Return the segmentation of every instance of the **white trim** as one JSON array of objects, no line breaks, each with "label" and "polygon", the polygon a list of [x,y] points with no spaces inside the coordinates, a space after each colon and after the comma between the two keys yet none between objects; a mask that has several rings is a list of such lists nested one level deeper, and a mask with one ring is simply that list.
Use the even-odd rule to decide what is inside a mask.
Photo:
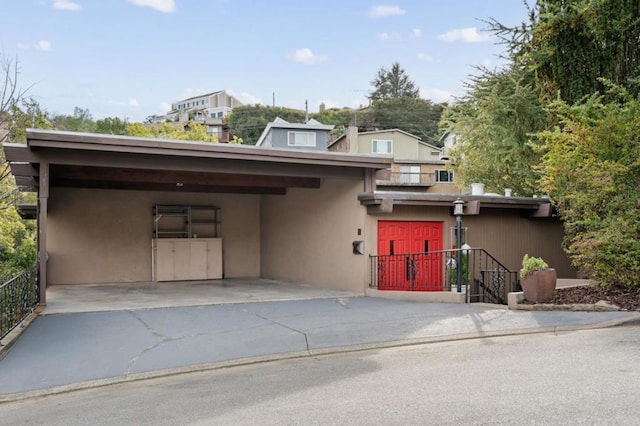
[{"label": "white trim", "polygon": [[[371,152],[375,154],[393,154],[393,140],[389,139],[372,139],[371,142]],[[388,150],[383,151],[379,151],[377,148],[379,143],[384,143],[388,145]]]},{"label": "white trim", "polygon": [[[287,145],[290,146],[315,147],[317,146],[316,141],[316,132],[292,131],[287,131]],[[305,143],[297,143],[295,136],[292,144],[292,135],[311,135],[311,141],[305,139]]]}]

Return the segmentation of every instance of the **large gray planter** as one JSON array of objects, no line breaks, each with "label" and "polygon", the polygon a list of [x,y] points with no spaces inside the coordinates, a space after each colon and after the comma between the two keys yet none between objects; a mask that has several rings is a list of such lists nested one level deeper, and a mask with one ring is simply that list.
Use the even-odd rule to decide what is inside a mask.
[{"label": "large gray planter", "polygon": [[555,269],[549,269],[545,270],[535,271],[520,281],[524,294],[526,300],[532,303],[542,303],[550,301],[553,298],[556,286],[557,275]]}]

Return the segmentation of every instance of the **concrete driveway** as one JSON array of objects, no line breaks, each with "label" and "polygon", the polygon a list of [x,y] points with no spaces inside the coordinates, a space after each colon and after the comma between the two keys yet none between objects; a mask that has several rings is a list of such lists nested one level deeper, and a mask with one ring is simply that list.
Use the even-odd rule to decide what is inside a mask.
[{"label": "concrete driveway", "polygon": [[[121,310],[63,313],[40,315],[26,329],[0,362],[0,401],[17,399],[149,377],[287,357],[314,356],[320,354],[449,340],[605,326],[640,320],[640,313],[616,312],[509,311],[504,308],[471,304],[421,303],[361,297],[336,297],[312,298],[316,290],[300,290],[297,300],[269,301],[257,303],[232,303],[228,297],[225,304],[152,308],[147,304],[141,309],[126,308]],[[240,292],[242,298],[250,295]]]},{"label": "concrete driveway", "polygon": [[57,285],[47,288],[47,305],[42,314],[50,314],[80,312],[94,312],[190,306],[213,305],[273,301],[300,300],[337,297],[353,297],[358,295],[343,291],[323,289],[303,284],[293,284],[272,280],[256,278],[198,281],[147,283],[127,283],[80,285]]}]

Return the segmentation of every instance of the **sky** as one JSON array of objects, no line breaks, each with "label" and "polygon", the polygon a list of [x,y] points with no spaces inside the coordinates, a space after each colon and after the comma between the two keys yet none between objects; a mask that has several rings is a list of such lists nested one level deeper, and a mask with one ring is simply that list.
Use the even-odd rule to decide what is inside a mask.
[{"label": "sky", "polygon": [[437,102],[452,101],[464,94],[465,82],[479,64],[492,68],[500,65],[499,55],[505,49],[487,31],[486,19],[493,18],[506,25],[515,25],[527,19],[523,0],[172,0],[0,0],[0,53],[6,58],[19,61],[19,84],[48,111],[57,114],[72,114],[75,107],[89,109],[94,118],[119,117],[134,122],[168,110],[173,101],[225,89],[245,104],[272,105],[304,109],[306,101],[310,112],[317,112],[321,101],[328,107],[358,107],[366,104],[372,81],[380,68],[389,68],[397,61],[420,90],[421,97]]}]

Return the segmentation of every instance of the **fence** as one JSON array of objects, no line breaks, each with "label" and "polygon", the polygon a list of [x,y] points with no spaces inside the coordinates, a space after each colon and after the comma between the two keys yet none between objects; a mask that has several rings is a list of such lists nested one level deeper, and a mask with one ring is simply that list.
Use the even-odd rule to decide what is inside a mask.
[{"label": "fence", "polygon": [[510,271],[485,250],[473,249],[445,250],[429,252],[370,256],[371,262],[371,278],[370,287],[382,290],[409,291],[455,291],[459,288],[467,294],[467,302],[482,302],[502,304],[507,304],[507,293],[520,290],[517,271]]},{"label": "fence", "polygon": [[39,288],[37,276],[37,269],[33,267],[10,279],[0,285],[0,339],[4,338],[7,334],[20,324],[24,319],[32,313],[39,303]]}]

